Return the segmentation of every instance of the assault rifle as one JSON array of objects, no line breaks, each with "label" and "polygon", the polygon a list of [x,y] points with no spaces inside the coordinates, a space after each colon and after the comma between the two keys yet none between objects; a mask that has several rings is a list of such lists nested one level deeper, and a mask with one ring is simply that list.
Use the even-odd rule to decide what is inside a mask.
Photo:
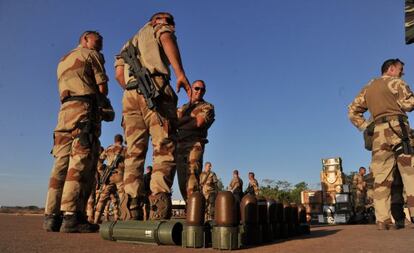
[{"label": "assault rifle", "polygon": [[114,160],[111,164],[110,166],[106,166],[102,175],[100,179],[99,185],[100,183],[99,193],[101,193],[103,188],[104,184],[106,184],[109,178],[115,169],[118,165],[122,157],[120,154],[117,154]]},{"label": "assault rifle", "polygon": [[160,124],[162,127],[162,121],[158,112],[157,113],[157,108],[156,99],[161,95],[156,88],[152,79],[151,74],[147,68],[143,67],[137,56],[140,56],[140,52],[138,48],[134,47],[130,41],[128,46],[122,51],[120,55],[129,66],[129,75],[134,77],[136,80],[126,85],[126,89],[129,90],[135,89],[144,96],[147,105],[150,110],[154,110],[156,113]]}]

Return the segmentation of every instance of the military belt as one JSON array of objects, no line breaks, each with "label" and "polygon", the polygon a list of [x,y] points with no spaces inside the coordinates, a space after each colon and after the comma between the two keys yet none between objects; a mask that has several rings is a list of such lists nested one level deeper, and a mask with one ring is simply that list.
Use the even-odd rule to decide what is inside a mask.
[{"label": "military belt", "polygon": [[94,102],[96,100],[90,95],[86,95],[82,96],[73,96],[65,97],[61,102],[62,104],[71,101],[78,101],[85,102],[90,104]]},{"label": "military belt", "polygon": [[405,122],[408,122],[408,120],[407,116],[401,115],[394,115],[390,116],[384,116],[374,120],[375,124],[378,124],[387,123],[393,120],[400,120],[400,119]]}]

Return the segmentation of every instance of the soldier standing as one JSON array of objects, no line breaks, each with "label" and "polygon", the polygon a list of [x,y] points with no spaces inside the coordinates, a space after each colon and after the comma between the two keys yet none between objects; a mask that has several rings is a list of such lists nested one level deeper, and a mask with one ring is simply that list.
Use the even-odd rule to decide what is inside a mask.
[{"label": "soldier standing", "polygon": [[353,184],[355,187],[355,211],[358,213],[362,213],[365,209],[366,200],[367,186],[366,182],[364,177],[366,173],[366,169],[364,167],[360,167],[358,173],[355,174],[353,178]]},{"label": "soldier standing", "polygon": [[259,195],[259,185],[256,179],[255,178],[255,174],[253,172],[249,172],[248,174],[249,182],[248,187],[246,189],[245,194],[251,194],[257,196]]},{"label": "soldier standing", "polygon": [[[124,185],[128,200],[129,219],[142,219],[142,211],[144,194],[143,187],[143,173],[146,154],[150,135],[153,147],[153,170],[150,187],[152,193],[149,199],[151,207],[150,220],[171,218],[171,189],[176,167],[174,156],[175,148],[175,137],[177,96],[169,83],[170,77],[169,65],[171,64],[176,76],[177,90],[184,88],[190,97],[191,89],[183,68],[175,34],[175,25],[173,16],[168,13],[162,12],[154,14],[146,24],[124,45],[123,50],[128,49],[131,44],[137,53],[137,57],[142,66],[150,72],[152,81],[160,94],[156,102],[158,107],[154,110],[150,110],[142,92],[135,89],[125,89],[123,99],[123,125],[128,148],[125,164]],[[116,58],[115,64],[116,72],[116,79],[124,89],[136,81],[134,77],[130,75],[130,67],[121,56],[122,52]]]},{"label": "soldier standing", "polygon": [[242,197],[243,191],[243,182],[241,178],[239,176],[239,172],[238,170],[234,170],[233,173],[233,177],[228,187],[228,190],[232,192],[235,197],[240,201]]},{"label": "soldier standing", "polygon": [[199,176],[202,170],[204,148],[206,143],[208,143],[207,136],[209,127],[211,126],[214,121],[214,106],[203,99],[206,91],[206,86],[203,80],[198,80],[192,83],[192,95],[189,103],[185,104],[177,110],[178,122],[178,126],[177,157],[177,173],[180,190],[184,200],[195,191],[199,191]]},{"label": "soldier standing", "polygon": [[204,167],[204,171],[200,174],[200,186],[204,197],[206,202],[206,206],[205,221],[214,219],[214,217],[215,199],[218,191],[218,184],[217,186],[218,180],[216,175],[212,170],[211,172],[212,165],[210,162],[206,162]]},{"label": "soldier standing", "polygon": [[[56,231],[67,232],[96,232],[100,226],[88,223],[85,214],[86,198],[83,204],[82,198],[89,196],[90,190],[85,182],[91,183],[94,173],[93,169],[96,164],[99,148],[100,122],[103,117],[99,112],[99,99],[105,98],[108,92],[107,85],[108,78],[104,68],[104,59],[101,53],[103,39],[99,33],[94,31],[85,31],[79,39],[79,46],[71,51],[61,59],[58,65],[57,73],[60,99],[61,103],[57,125],[54,131],[54,146],[52,152],[55,159],[50,178],[45,210],[45,218],[43,226],[46,231]],[[60,216],[63,212],[63,224]]]},{"label": "soldier standing", "polygon": [[406,112],[414,110],[414,95],[407,84],[400,78],[403,74],[403,69],[404,63],[397,59],[389,59],[383,63],[381,70],[382,76],[372,80],[364,87],[354,100],[348,107],[348,115],[351,121],[358,129],[363,130],[368,126],[363,114],[368,110],[373,118],[375,123],[373,138],[371,169],[374,177],[374,203],[378,229],[384,230],[397,228],[391,224],[390,208],[391,204],[390,198],[391,186],[394,176],[393,169],[399,169],[407,195],[407,205],[413,215],[414,213],[414,185],[410,182],[414,182],[413,165],[413,154],[408,133],[410,129]]},{"label": "soldier standing", "polygon": [[118,134],[114,138],[114,144],[109,146],[101,153],[100,158],[101,160],[106,161],[106,165],[105,169],[101,171],[100,176],[100,183],[101,185],[97,194],[96,208],[95,209],[94,223],[97,224],[101,223],[101,216],[103,211],[107,204],[108,200],[112,201],[114,209],[114,219],[117,220],[119,215],[118,202],[116,195],[122,200],[124,196],[124,187],[123,183],[124,167],[124,160],[126,152],[126,148],[122,145],[123,141],[122,135]]}]

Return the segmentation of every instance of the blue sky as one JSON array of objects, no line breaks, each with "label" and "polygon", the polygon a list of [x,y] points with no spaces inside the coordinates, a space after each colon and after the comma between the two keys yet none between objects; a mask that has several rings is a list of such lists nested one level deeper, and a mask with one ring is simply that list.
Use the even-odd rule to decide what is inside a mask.
[{"label": "blue sky", "polygon": [[[117,113],[116,121],[104,124],[101,141],[104,146],[110,145],[116,133],[122,133],[120,122],[122,92],[114,78],[113,57],[127,40],[157,11],[169,11],[175,16],[178,40],[185,69],[190,80],[204,79],[207,85],[206,100],[214,104],[216,109],[216,120],[209,132],[210,143],[206,145],[205,160],[213,162],[213,168],[227,187],[233,169],[238,168],[246,183],[248,171],[254,171],[260,184],[262,179],[285,180],[294,183],[305,181],[317,188],[322,158],[342,156],[344,172],[355,171],[360,165],[369,166],[370,153],[364,150],[361,133],[347,119],[347,106],[364,85],[372,78],[379,75],[380,66],[385,59],[398,57],[405,62],[406,81],[410,84],[414,82],[414,48],[404,44],[404,1],[379,0],[349,1],[316,0],[312,1],[248,1],[240,0],[218,1],[104,1],[0,0],[0,116],[0,136],[3,143],[0,147],[0,205],[44,205],[48,181],[53,159],[49,152],[52,146],[52,133],[56,124],[59,105],[56,76],[56,69],[59,58],[76,46],[79,35],[85,30],[99,30],[104,37],[104,52],[109,79],[110,97]],[[179,105],[188,101],[183,93],[179,93]],[[180,197],[176,181],[174,197]]]}]

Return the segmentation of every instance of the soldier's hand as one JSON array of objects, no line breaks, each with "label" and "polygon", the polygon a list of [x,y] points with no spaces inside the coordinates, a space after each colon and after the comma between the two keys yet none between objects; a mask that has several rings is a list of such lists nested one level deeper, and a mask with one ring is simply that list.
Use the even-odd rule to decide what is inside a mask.
[{"label": "soldier's hand", "polygon": [[184,88],[186,92],[189,99],[191,99],[191,91],[192,93],[191,87],[187,78],[185,75],[180,75],[182,76],[178,76],[176,82],[177,82],[176,87],[176,92],[179,93],[180,89],[183,88]]}]

